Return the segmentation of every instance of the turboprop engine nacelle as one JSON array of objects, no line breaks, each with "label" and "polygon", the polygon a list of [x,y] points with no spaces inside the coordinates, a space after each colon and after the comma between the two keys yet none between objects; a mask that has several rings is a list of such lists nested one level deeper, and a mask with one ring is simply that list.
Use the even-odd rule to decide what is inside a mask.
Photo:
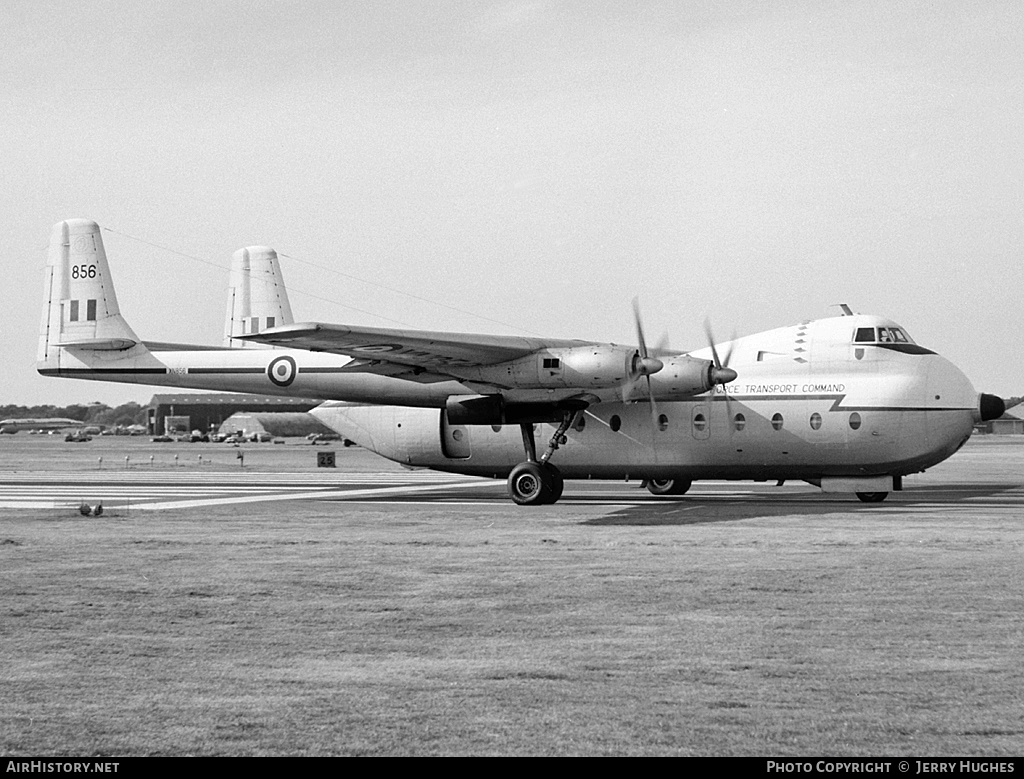
[{"label": "turboprop engine nacelle", "polygon": [[[659,398],[667,399],[692,396],[708,391],[715,383],[715,367],[711,361],[683,355],[643,360],[636,348],[614,345],[588,345],[576,347],[544,350],[507,362],[460,371],[460,378],[506,387],[514,386],[518,389],[543,389],[547,388],[593,390],[626,388],[627,395],[632,393],[631,387],[644,376],[649,376],[653,393]],[[658,366],[648,373],[644,369],[652,363]]]},{"label": "turboprop engine nacelle", "polygon": [[[659,399],[668,400],[689,397],[707,392],[716,384],[716,369],[712,361],[692,357],[686,354],[670,357],[662,358],[663,369],[650,376],[651,392]],[[736,377],[734,371],[731,376]]]},{"label": "turboprop engine nacelle", "polygon": [[637,352],[635,348],[612,345],[584,345],[577,347],[544,350],[510,361],[493,365],[483,366],[467,373],[464,378],[500,386],[514,386],[520,389],[547,388],[586,388],[595,389],[616,387],[632,377],[632,371]]}]

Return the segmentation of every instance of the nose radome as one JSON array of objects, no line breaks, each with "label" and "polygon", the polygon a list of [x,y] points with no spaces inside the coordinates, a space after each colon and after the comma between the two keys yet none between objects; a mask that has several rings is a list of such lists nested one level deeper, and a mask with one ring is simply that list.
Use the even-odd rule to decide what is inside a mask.
[{"label": "nose radome", "polygon": [[982,393],[979,402],[979,408],[982,422],[997,419],[1002,416],[1006,409],[1005,402],[998,396]]}]

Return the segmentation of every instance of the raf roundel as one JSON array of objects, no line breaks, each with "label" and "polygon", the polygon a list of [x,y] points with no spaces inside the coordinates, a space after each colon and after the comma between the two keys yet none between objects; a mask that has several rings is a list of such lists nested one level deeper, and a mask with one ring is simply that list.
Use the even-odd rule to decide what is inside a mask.
[{"label": "raf roundel", "polygon": [[282,356],[273,360],[269,365],[267,369],[267,375],[271,382],[276,385],[282,387],[286,387],[292,384],[297,374],[297,369],[295,361],[291,356]]}]

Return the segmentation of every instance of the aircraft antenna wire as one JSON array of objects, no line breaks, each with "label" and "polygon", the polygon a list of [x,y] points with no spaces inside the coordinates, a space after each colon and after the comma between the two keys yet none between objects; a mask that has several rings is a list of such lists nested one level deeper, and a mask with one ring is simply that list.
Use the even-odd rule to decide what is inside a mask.
[{"label": "aircraft antenna wire", "polygon": [[[290,285],[286,285],[289,294],[299,294],[351,311],[357,312],[381,320],[405,327],[414,328],[417,326],[412,324],[340,302],[335,299],[327,298]],[[108,227],[103,226],[103,230],[126,238],[214,268],[223,271],[229,270],[228,266],[149,241],[133,235]],[[280,253],[279,256],[288,256]]]},{"label": "aircraft antenna wire", "polygon": [[279,253],[279,256],[298,262],[306,264],[317,269],[333,273],[348,279],[357,281],[380,289],[443,308],[451,311],[469,316],[508,328],[519,330],[529,334],[542,337],[541,334],[532,331],[519,325],[515,325],[432,299],[424,297],[411,293],[329,267],[285,253]]},{"label": "aircraft antenna wire", "polygon": [[[277,252],[278,256],[310,266],[319,270],[328,272],[384,290],[497,325],[537,336],[542,335],[521,326],[495,319],[432,299],[414,294],[307,260],[281,252]],[[289,293],[294,293],[395,324],[416,329],[416,325],[343,303],[290,285],[285,285]],[[228,270],[228,266],[187,253],[108,227],[101,227],[106,231],[149,246],[222,270]]]}]

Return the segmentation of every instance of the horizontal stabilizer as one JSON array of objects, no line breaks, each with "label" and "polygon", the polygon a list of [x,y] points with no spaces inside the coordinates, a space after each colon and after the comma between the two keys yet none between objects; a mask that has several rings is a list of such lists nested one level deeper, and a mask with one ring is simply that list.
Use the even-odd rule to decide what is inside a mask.
[{"label": "horizontal stabilizer", "polygon": [[96,338],[92,339],[82,339],[71,341],[64,341],[56,344],[57,347],[72,349],[108,351],[121,351],[129,349],[136,345],[138,342],[134,340],[126,338]]}]

